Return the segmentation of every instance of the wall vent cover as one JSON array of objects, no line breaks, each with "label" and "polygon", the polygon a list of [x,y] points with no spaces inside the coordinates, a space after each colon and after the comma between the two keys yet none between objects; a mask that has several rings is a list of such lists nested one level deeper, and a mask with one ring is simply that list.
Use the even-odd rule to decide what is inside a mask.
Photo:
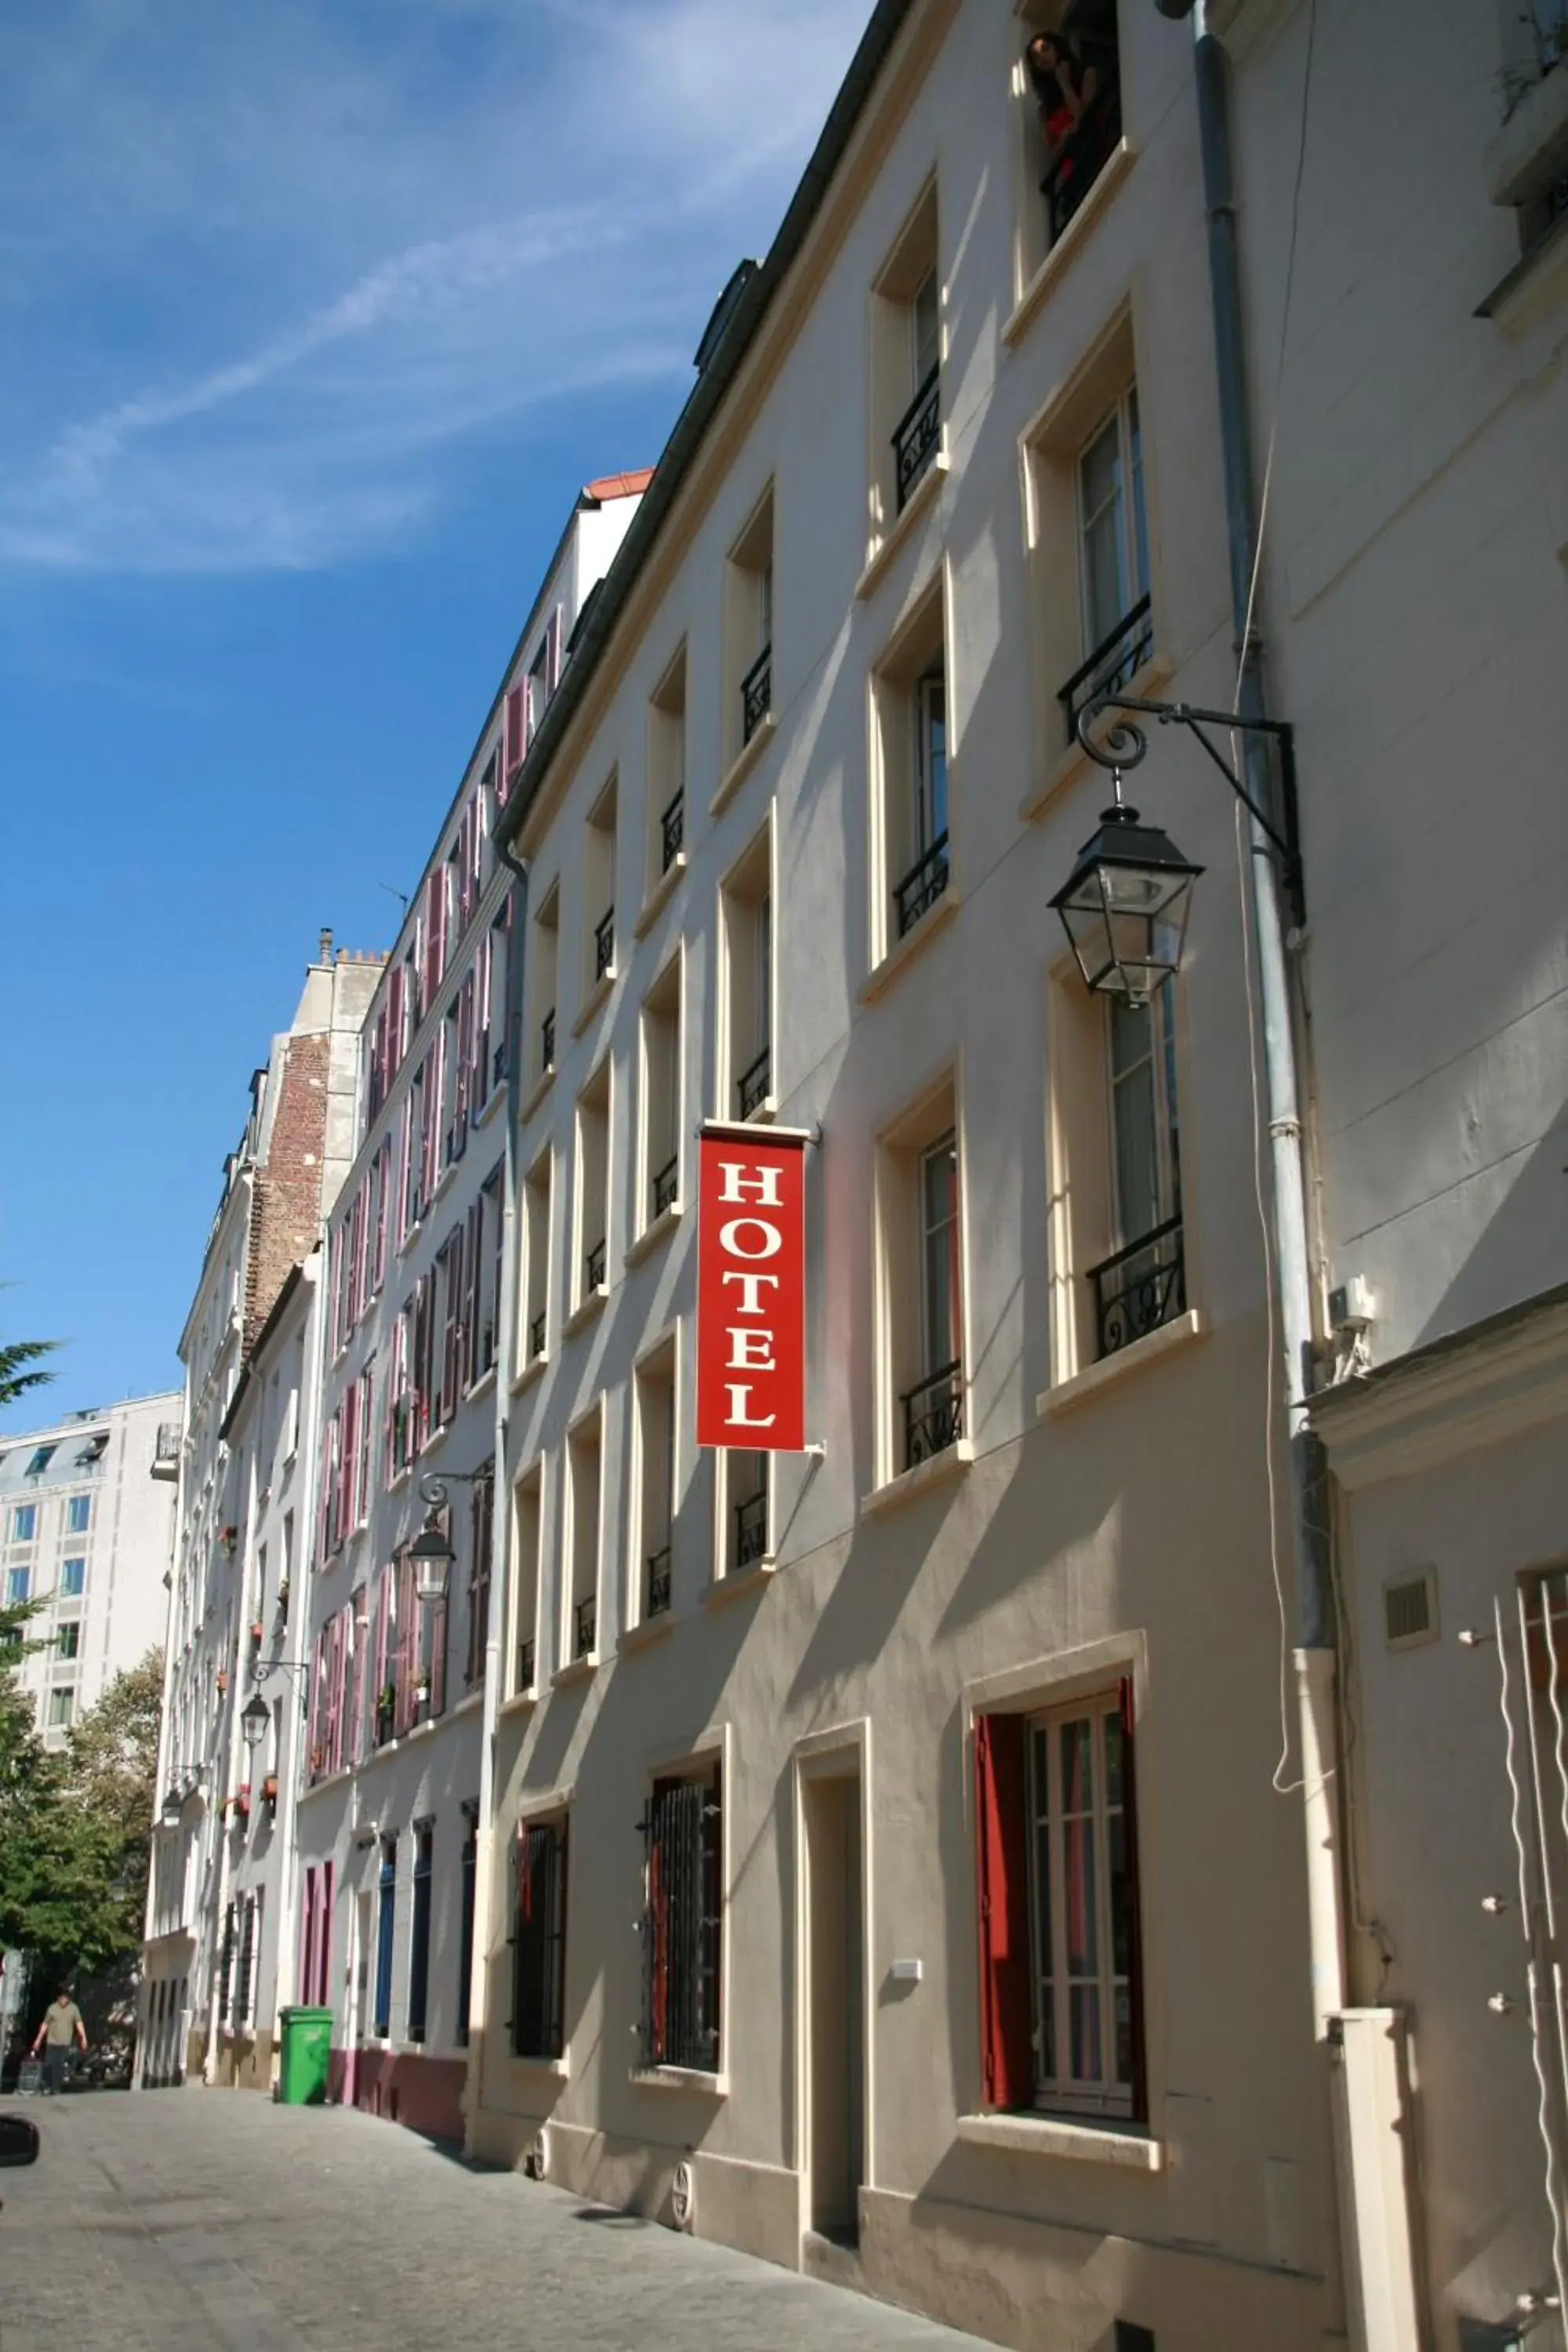
[{"label": "wall vent cover", "polygon": [[1385,1637],[1389,1650],[1401,1650],[1434,1641],[1437,1638],[1437,1619],[1435,1573],[1430,1569],[1390,1580],[1384,1587]]}]

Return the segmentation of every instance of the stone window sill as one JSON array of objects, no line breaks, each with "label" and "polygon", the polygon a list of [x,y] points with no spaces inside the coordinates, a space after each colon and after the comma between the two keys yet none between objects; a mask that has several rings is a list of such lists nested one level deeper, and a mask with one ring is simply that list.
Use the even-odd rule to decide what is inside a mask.
[{"label": "stone window sill", "polygon": [[498,1708],[498,1719],[506,1719],[530,1712],[535,1707],[538,1702],[538,1692],[531,1686],[529,1690],[515,1693],[500,1703]]},{"label": "stone window sill", "polygon": [[649,930],[678,886],[687,868],[686,852],[682,850],[677,853],[670,864],[649,888],[642,908],[634,926],[634,936],[640,940]]},{"label": "stone window sill", "polygon": [[629,2072],[629,2079],[634,2086],[662,2090],[695,2092],[715,2098],[726,2098],[730,2093],[727,2075],[710,2074],[700,2070],[667,2065],[647,2067],[634,2066]]},{"label": "stone window sill", "polygon": [[743,1568],[710,1580],[704,1589],[704,1604],[711,1609],[756,1594],[770,1581],[777,1568],[776,1557],[770,1553]]},{"label": "stone window sill", "polygon": [[496,1381],[496,1368],[493,1362],[465,1391],[465,1403],[476,1403],[493,1392]]},{"label": "stone window sill", "polygon": [[564,1327],[564,1336],[571,1339],[587,1326],[603,1309],[608,1295],[607,1286],[600,1285],[585,1296],[568,1318]]},{"label": "stone window sill", "polygon": [[549,1068],[542,1072],[521,1108],[519,1117],[520,1124],[525,1124],[538,1108],[553,1084],[555,1070],[553,1063]]},{"label": "stone window sill", "polygon": [[1037,1417],[1045,1418],[1066,1412],[1110,1387],[1163,1360],[1203,1336],[1205,1327],[1200,1309],[1190,1309],[1152,1332],[1051,1386],[1037,1398]]},{"label": "stone window sill", "polygon": [[1072,2160],[1152,2174],[1163,2172],[1166,2165],[1164,2142],[1135,2128],[1119,2128],[1041,2116],[997,2113],[958,2116],[955,2132],[962,2142],[1035,2156]]},{"label": "stone window sill", "polygon": [[632,1652],[651,1646],[672,1633],[675,1622],[673,1611],[666,1609],[626,1628],[619,1634],[616,1645],[617,1654]]},{"label": "stone window sill", "polygon": [[510,1393],[514,1398],[523,1393],[543,1375],[550,1360],[548,1350],[542,1350],[531,1359],[527,1366],[514,1377],[510,1385]]},{"label": "stone window sill", "polygon": [[571,2071],[568,2056],[550,2057],[520,2053],[509,2047],[507,2053],[507,2063],[523,2074],[546,2076],[560,2081],[569,2080]]},{"label": "stone window sill", "polygon": [[505,1096],[505,1080],[494,1084],[484,1103],[470,1114],[469,1122],[470,1133],[487,1127]]},{"label": "stone window sill", "polygon": [[624,1261],[626,1265],[634,1267],[657,1250],[675,1228],[683,1214],[683,1203],[678,1199],[658,1214],[626,1250]]},{"label": "stone window sill", "polygon": [[573,1024],[573,1036],[581,1037],[610,995],[617,974],[614,962],[595,982]]},{"label": "stone window sill", "polygon": [[938,1454],[886,1481],[859,1498],[861,1515],[873,1515],[895,1509],[930,1490],[946,1484],[966,1472],[973,1458],[972,1443],[961,1438]]},{"label": "stone window sill", "polygon": [[1003,341],[1012,348],[1023,339],[1048,294],[1069,266],[1114,194],[1131,171],[1136,152],[1124,137],[1105,163],[1077,213],[1034,272],[1001,331]]},{"label": "stone window sill", "polygon": [[957,916],[962,900],[951,883],[941,899],[888,950],[862,983],[858,992],[860,1003],[869,1003],[879,997],[902,972],[926,945],[943,931]]},{"label": "stone window sill", "polygon": [[729,804],[763,755],[776,734],[776,719],[770,709],[731,764],[710,803],[710,816],[716,819]]},{"label": "stone window sill", "polygon": [[584,1656],[574,1659],[555,1670],[551,1678],[551,1688],[559,1690],[571,1687],[590,1679],[601,1664],[596,1649]]},{"label": "stone window sill", "polygon": [[904,508],[871,554],[854,591],[858,601],[866,601],[875,593],[902,549],[906,546],[933,506],[949,469],[945,451],[940,448]]}]

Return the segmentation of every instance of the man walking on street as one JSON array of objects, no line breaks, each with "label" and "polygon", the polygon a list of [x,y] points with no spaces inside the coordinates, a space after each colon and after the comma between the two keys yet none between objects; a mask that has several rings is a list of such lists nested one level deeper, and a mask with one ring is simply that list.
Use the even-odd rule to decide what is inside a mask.
[{"label": "man walking on street", "polygon": [[43,2090],[46,2095],[60,2094],[64,2090],[67,2058],[74,2039],[85,2053],[88,2042],[81,2015],[68,1989],[62,1987],[47,2012],[33,2043],[34,2054],[44,2046],[44,2071]]}]

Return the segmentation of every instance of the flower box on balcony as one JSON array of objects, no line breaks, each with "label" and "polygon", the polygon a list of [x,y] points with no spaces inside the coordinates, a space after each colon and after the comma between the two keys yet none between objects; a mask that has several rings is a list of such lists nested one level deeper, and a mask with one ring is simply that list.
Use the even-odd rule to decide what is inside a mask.
[{"label": "flower box on balcony", "polygon": [[226,1668],[218,1668],[216,1674],[215,1679],[216,1690],[220,1696],[226,1692],[228,1685],[228,1674]]},{"label": "flower box on balcony", "polygon": [[266,1775],[261,1785],[261,1797],[271,1807],[276,1807],[279,1795],[279,1780],[276,1774]]},{"label": "flower box on balcony", "polygon": [[264,1625],[262,1620],[258,1619],[252,1622],[249,1631],[252,1643],[259,1648],[264,1637]]}]

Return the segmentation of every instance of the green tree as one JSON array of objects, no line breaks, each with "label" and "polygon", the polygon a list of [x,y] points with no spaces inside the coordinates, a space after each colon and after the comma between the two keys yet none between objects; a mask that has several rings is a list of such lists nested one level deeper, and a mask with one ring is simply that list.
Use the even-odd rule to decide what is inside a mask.
[{"label": "green tree", "polygon": [[55,1379],[54,1370],[41,1368],[41,1359],[55,1350],[58,1341],[24,1340],[0,1344],[0,1408],[10,1404],[28,1391]]}]

